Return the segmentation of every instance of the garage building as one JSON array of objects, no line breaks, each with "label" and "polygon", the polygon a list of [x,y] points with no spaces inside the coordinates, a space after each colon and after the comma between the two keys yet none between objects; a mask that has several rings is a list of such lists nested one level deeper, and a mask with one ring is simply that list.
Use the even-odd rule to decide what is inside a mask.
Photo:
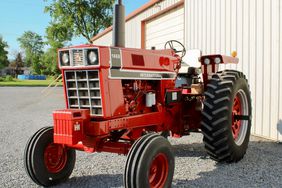
[{"label": "garage building", "polygon": [[[237,51],[240,62],[238,65],[229,65],[221,68],[229,68],[236,69],[245,73],[248,78],[252,93],[253,117],[253,122],[252,133],[255,135],[278,141],[282,141],[282,47],[282,0],[172,0],[152,0],[147,3],[126,17],[126,47],[150,49],[152,47],[159,49],[163,48],[166,41],[171,40],[177,40],[184,43],[187,49],[201,49],[204,54],[216,54],[220,53],[230,55],[231,51]],[[110,27],[92,38],[93,44],[100,45],[112,45],[112,28]]]}]

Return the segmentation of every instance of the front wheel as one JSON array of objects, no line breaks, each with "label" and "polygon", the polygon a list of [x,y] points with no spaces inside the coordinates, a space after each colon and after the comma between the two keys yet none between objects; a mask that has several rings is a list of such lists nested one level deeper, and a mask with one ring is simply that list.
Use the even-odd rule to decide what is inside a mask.
[{"label": "front wheel", "polygon": [[231,70],[226,70],[214,75],[207,85],[207,89],[205,95],[204,108],[202,114],[202,132],[204,135],[204,143],[207,151],[211,158],[217,161],[236,162],[240,160],[244,157],[248,146],[250,134],[252,113],[250,92],[247,81],[243,73]]},{"label": "front wheel", "polygon": [[155,188],[166,188],[171,187],[174,171],[174,157],[170,143],[163,137],[159,135],[154,133],[152,133],[145,135],[136,141],[133,145],[129,153],[127,158],[124,176],[124,183],[126,188],[142,188],[146,187]]},{"label": "front wheel", "polygon": [[31,137],[26,146],[25,150],[24,159],[24,163],[26,171],[30,178],[37,184],[41,186],[51,186],[63,182],[68,179],[72,172],[75,164],[76,155],[75,150],[67,148],[62,145],[53,143],[53,127],[44,127],[38,131]]}]

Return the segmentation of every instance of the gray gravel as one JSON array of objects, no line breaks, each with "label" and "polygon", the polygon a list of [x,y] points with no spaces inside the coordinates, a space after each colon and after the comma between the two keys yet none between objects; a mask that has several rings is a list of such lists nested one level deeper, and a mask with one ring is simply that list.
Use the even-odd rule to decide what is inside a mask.
[{"label": "gray gravel", "polygon": [[[178,139],[170,139],[175,151],[176,159],[176,165],[173,183],[173,187],[282,187],[282,144],[278,144],[273,142],[252,137],[248,152],[244,159],[236,164],[218,164],[210,159],[205,152],[202,142],[202,136],[199,134],[192,134],[191,136]],[[41,94],[42,88],[14,88],[2,87],[0,90],[0,139],[1,143],[0,156],[0,187],[37,187],[29,178],[24,171],[23,162],[23,153],[25,145],[28,139],[35,131],[44,126],[48,126],[52,125],[52,111],[56,109],[60,109],[64,108],[64,100],[62,88],[58,88],[52,91],[50,95]],[[102,153],[89,154],[78,152],[76,166],[72,175],[69,181],[57,187],[122,187],[122,175],[126,157],[114,154]]]}]

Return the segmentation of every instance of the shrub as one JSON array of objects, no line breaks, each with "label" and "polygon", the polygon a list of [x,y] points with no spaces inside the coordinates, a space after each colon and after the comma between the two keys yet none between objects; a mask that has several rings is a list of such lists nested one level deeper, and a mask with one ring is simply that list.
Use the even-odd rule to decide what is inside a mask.
[{"label": "shrub", "polygon": [[13,77],[11,75],[7,75],[5,78],[5,81],[13,81]]}]

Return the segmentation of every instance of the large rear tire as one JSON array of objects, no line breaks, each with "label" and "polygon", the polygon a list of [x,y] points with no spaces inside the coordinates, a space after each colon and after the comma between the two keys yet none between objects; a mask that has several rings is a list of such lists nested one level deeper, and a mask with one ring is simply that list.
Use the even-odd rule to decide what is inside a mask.
[{"label": "large rear tire", "polygon": [[24,156],[24,163],[26,171],[30,178],[37,184],[41,186],[50,186],[58,184],[67,180],[71,174],[73,170],[75,163],[76,155],[75,150],[67,148],[61,145],[53,143],[53,127],[44,127],[35,133],[29,140],[26,146]]},{"label": "large rear tire", "polygon": [[226,70],[214,75],[208,84],[205,94],[204,108],[202,114],[202,132],[204,136],[203,140],[207,151],[211,158],[219,162],[236,162],[240,160],[244,157],[248,146],[250,134],[252,113],[250,92],[248,84],[244,74],[240,72],[231,70]]},{"label": "large rear tire", "polygon": [[174,157],[170,143],[163,137],[159,135],[154,133],[152,133],[145,135],[136,141],[131,148],[127,158],[125,170],[124,175],[124,183],[126,188],[142,188],[146,187],[157,188],[166,188],[171,187],[174,172],[174,168],[175,164],[174,161]]}]

